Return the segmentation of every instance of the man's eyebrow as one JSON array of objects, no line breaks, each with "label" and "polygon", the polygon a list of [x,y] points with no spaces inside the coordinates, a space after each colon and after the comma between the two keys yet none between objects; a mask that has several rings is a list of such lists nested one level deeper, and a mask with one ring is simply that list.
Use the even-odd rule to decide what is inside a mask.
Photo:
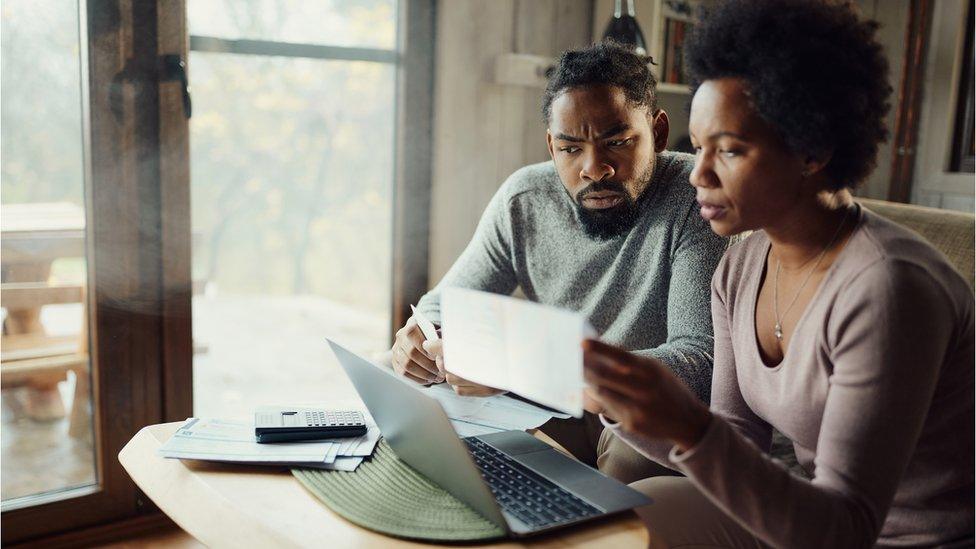
[{"label": "man's eyebrow", "polygon": [[626,123],[620,123],[616,125],[601,133],[598,137],[600,139],[604,139],[613,136],[631,129],[630,125]]},{"label": "man's eyebrow", "polygon": [[586,140],[579,137],[572,136],[562,133],[557,133],[555,137],[556,139],[565,141],[576,142],[582,142]]},{"label": "man's eyebrow", "polygon": [[[598,135],[596,139],[604,139],[619,134],[632,128],[628,123],[619,123]],[[580,137],[572,136],[562,133],[556,133],[555,138],[560,140],[574,142],[583,142],[586,140]]]}]

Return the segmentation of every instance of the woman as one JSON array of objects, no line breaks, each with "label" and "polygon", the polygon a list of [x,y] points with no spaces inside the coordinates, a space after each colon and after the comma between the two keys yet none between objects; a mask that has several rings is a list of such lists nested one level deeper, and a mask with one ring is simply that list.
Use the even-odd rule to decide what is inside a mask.
[{"label": "woman", "polygon": [[[944,257],[915,234],[856,205],[849,191],[873,169],[890,93],[884,56],[873,36],[876,25],[860,21],[850,5],[802,0],[757,0],[725,2],[706,13],[686,47],[686,61],[696,86],[689,125],[697,156],[692,178],[703,215],[719,235],[756,231],[726,254],[713,278],[712,308],[716,343],[710,411],[661,364],[594,341],[584,341],[588,410],[602,413],[608,425],[642,453],[687,475],[643,480],[634,485],[656,501],[640,512],[651,532],[652,546],[849,547],[924,545],[973,545],[974,398],[973,293]],[[773,427],[793,441],[798,460],[813,480],[793,475],[768,455]]]}]

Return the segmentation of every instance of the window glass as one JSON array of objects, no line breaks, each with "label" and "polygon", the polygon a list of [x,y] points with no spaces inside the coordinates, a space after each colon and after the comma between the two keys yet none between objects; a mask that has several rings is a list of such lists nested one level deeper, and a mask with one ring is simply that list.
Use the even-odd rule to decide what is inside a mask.
[{"label": "window glass", "polygon": [[[192,51],[189,66],[194,108],[190,124],[193,252],[194,414],[201,417],[241,417],[260,404],[315,402],[349,396],[349,386],[327,348],[325,337],[338,338],[366,353],[389,347],[392,240],[393,137],[396,65],[389,63]],[[390,2],[361,1],[325,2],[213,2],[189,1],[191,34],[203,34],[215,25],[235,29],[238,35],[271,37],[292,42],[310,39],[303,29],[329,27],[340,20],[368,43],[382,44],[393,32],[395,10]],[[281,20],[301,21],[304,26],[278,25]],[[266,15],[274,4],[274,18]]]},{"label": "window glass", "polygon": [[396,1],[390,0],[189,0],[188,7],[191,34],[230,39],[245,39],[351,47],[394,49],[396,44]]},{"label": "window glass", "polygon": [[2,468],[2,498],[4,510],[33,504],[38,496],[63,497],[68,489],[89,486],[97,482],[90,403],[90,365],[88,350],[85,232],[86,227],[82,100],[82,73],[78,2],[59,0],[6,1],[0,7],[0,177],[0,262],[2,266],[0,297],[3,331],[0,349]]}]

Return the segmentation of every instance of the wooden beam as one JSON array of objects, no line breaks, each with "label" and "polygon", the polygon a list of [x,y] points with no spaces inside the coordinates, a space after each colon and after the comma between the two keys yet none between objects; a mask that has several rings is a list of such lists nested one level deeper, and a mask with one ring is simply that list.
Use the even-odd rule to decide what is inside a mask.
[{"label": "wooden beam", "polygon": [[84,298],[84,286],[78,285],[50,285],[43,283],[5,283],[0,286],[0,305],[8,310],[31,309],[53,304],[81,303]]},{"label": "wooden beam", "polygon": [[31,333],[27,334],[4,334],[0,340],[0,361],[4,362],[52,356],[73,354],[83,350],[79,335],[63,336],[52,336],[40,333]]},{"label": "wooden beam", "polygon": [[[192,415],[193,399],[192,366],[193,356],[191,301],[193,293],[193,284],[191,274],[192,239],[191,232],[189,122],[184,109],[184,87],[179,78],[161,80],[159,87],[159,129],[160,249],[163,257],[160,263],[161,289],[162,417],[163,421],[181,420]],[[185,0],[156,0],[156,17],[158,21],[157,50],[161,56],[175,55],[188,62],[188,34]]]},{"label": "wooden beam", "polygon": [[88,354],[73,354],[13,361],[0,363],[0,381],[4,387],[8,387],[21,384],[29,381],[36,381],[36,378],[49,376],[54,379],[60,380],[68,370],[74,370],[80,375],[87,375],[89,359]]},{"label": "wooden beam", "polygon": [[931,23],[932,7],[931,0],[912,0],[905,34],[907,47],[903,63],[903,76],[899,92],[893,144],[891,179],[887,201],[910,203],[916,154],[917,139],[920,116],[924,78],[925,59]]}]

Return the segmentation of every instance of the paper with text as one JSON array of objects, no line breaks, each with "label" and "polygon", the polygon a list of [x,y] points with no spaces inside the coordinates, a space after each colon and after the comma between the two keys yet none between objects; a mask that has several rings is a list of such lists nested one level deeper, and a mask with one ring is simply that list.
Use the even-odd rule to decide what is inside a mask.
[{"label": "paper with text", "polygon": [[338,456],[339,443],[332,441],[325,441],[267,444],[260,444],[255,441],[253,421],[189,418],[177,431],[158,451],[159,455],[170,458],[250,463],[333,463]]},{"label": "paper with text", "polygon": [[526,430],[536,428],[554,417],[566,420],[570,415],[547,410],[505,395],[499,395],[484,397],[458,396],[447,383],[425,387],[416,386],[421,391],[438,401],[452,422],[459,436],[473,436],[509,430]]},{"label": "paper with text", "polygon": [[584,338],[596,335],[582,314],[510,297],[461,288],[445,288],[442,298],[442,332],[444,343],[444,364],[449,372],[476,383],[514,392],[541,404],[563,411],[576,417],[582,417],[583,363],[581,343]]}]

